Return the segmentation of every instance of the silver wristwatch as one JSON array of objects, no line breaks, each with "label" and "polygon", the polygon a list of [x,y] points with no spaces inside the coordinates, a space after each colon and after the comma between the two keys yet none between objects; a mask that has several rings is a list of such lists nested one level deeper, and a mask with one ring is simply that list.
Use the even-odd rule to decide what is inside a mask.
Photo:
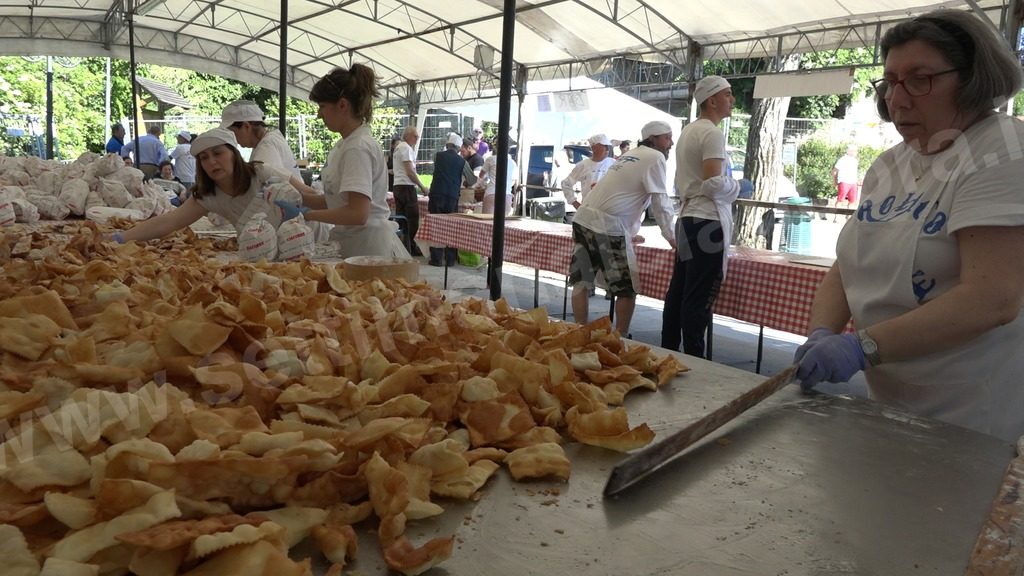
[{"label": "silver wristwatch", "polygon": [[856,332],[867,363],[872,367],[879,365],[882,361],[879,352],[877,342],[863,329],[861,329]]}]

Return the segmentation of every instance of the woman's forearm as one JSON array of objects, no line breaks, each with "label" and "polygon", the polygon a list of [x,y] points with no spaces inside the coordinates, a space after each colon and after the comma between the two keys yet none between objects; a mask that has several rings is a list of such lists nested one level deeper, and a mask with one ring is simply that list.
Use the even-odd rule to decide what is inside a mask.
[{"label": "woman's forearm", "polygon": [[816,291],[811,311],[811,317],[808,328],[808,334],[817,328],[825,327],[835,333],[840,333],[845,327],[852,316],[842,283],[842,277],[838,264],[834,264],[826,274]]},{"label": "woman's forearm", "polygon": [[318,221],[338,225],[360,226],[366,224],[368,217],[368,213],[361,213],[358,211],[347,208],[336,208],[332,209],[324,209],[310,210],[303,215],[306,221]]},{"label": "woman's forearm", "polygon": [[320,194],[301,192],[303,205],[308,207],[312,210],[323,210],[327,208],[326,199],[324,195]]},{"label": "woman's forearm", "polygon": [[960,248],[961,271],[959,283],[938,297],[907,313],[865,328],[876,341],[883,361],[903,360],[950,349],[963,344],[1001,325],[1011,322],[1019,315],[1024,304],[1024,227],[1009,228],[980,227],[960,230],[956,233]]}]

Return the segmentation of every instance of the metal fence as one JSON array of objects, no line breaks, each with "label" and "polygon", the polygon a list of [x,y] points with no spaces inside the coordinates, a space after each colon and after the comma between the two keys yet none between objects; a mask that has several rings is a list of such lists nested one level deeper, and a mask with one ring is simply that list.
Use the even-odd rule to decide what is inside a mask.
[{"label": "metal fence", "polygon": [[[0,154],[8,156],[32,156],[45,157],[46,146],[45,141],[45,126],[41,116],[28,114],[14,114],[0,113]],[[55,147],[59,144],[55,141]]]}]

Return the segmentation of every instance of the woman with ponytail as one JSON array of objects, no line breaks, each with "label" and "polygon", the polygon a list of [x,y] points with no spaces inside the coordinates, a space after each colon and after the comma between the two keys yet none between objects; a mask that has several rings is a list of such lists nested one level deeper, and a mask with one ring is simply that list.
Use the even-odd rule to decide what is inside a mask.
[{"label": "woman with ponytail", "polygon": [[367,65],[355,64],[349,69],[338,67],[320,79],[310,91],[310,100],[319,105],[318,116],[330,130],[339,133],[342,137],[333,148],[321,173],[325,196],[303,193],[303,207],[279,203],[285,221],[302,212],[306,221],[318,221],[334,224],[330,238],[339,247],[342,258],[354,256],[410,256],[396,235],[397,225],[389,220],[390,210],[386,201],[388,186],[386,161],[382,149],[370,132],[369,125],[372,116],[373,100],[378,95],[375,73]]}]

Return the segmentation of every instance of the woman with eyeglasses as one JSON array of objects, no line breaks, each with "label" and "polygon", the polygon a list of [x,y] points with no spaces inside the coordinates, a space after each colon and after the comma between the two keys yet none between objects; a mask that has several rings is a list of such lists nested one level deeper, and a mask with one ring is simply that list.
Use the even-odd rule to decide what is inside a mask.
[{"label": "woman with eyeglasses", "polygon": [[388,182],[386,161],[381,147],[370,131],[373,101],[378,94],[374,71],[363,64],[355,64],[349,69],[338,67],[320,79],[310,91],[310,100],[319,105],[318,116],[328,128],[342,136],[330,153],[321,174],[325,195],[321,196],[303,192],[303,206],[297,207],[279,202],[285,221],[302,212],[307,221],[331,223],[335,225],[330,234],[331,241],[338,246],[341,257],[363,256],[410,257],[397,235],[397,224],[389,220],[391,213],[386,201]]},{"label": "woman with eyeglasses", "polygon": [[[822,381],[842,382],[864,369],[872,399],[1012,441],[1024,433],[1024,206],[1024,123],[993,110],[1005,104],[1021,87],[1020,64],[990,25],[967,12],[939,9],[888,29],[880,44],[884,63],[884,76],[874,82],[880,117],[895,124],[904,141],[882,154],[865,175],[860,206],[839,235],[836,262],[818,288],[812,310],[808,341],[797,350],[798,376],[805,391]],[[842,333],[851,316],[858,332]]]}]

